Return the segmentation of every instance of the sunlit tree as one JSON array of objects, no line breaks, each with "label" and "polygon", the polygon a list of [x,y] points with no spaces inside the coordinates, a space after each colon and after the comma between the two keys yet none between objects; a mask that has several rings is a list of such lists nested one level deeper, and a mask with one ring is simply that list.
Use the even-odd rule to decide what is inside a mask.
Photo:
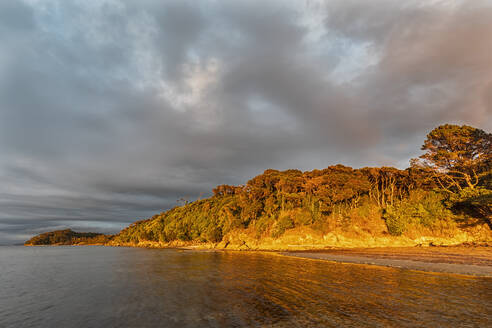
[{"label": "sunlit tree", "polygon": [[486,132],[480,129],[465,125],[461,126],[446,124],[436,128],[429,133],[421,149],[427,151],[417,159],[412,159],[412,166],[429,169],[442,187],[448,192],[459,191],[466,187],[473,189],[479,184],[481,178],[485,177],[491,171],[492,155],[492,134]]}]

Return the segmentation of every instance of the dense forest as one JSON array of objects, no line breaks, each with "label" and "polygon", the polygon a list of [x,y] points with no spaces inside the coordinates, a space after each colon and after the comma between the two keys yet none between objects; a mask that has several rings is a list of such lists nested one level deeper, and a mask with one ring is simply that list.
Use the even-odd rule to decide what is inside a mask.
[{"label": "dense forest", "polygon": [[438,127],[429,133],[422,147],[423,154],[419,158],[411,160],[411,166],[404,170],[388,167],[355,169],[341,165],[331,166],[325,169],[302,172],[298,170],[281,171],[269,169],[240,186],[221,185],[214,188],[212,197],[195,201],[132,224],[110,240],[111,245],[122,245],[162,246],[177,244],[195,244],[206,243],[215,247],[258,248],[287,248],[292,245],[322,245],[345,246],[356,245],[343,240],[366,240],[361,245],[372,246],[384,245],[385,241],[405,240],[418,244],[418,240],[446,240],[450,243],[491,240],[492,214],[492,134],[473,127],[446,124]]},{"label": "dense forest", "polygon": [[111,237],[100,233],[83,233],[75,232],[70,229],[60,230],[44,233],[34,237],[29,240],[25,242],[25,245],[72,245],[95,244],[104,244],[108,242]]}]

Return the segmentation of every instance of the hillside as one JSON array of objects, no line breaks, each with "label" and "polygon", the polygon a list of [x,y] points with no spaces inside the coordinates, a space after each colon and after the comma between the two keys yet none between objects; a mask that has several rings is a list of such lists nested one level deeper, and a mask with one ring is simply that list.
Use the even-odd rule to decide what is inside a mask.
[{"label": "hillside", "polygon": [[146,220],[135,222],[108,241],[109,245],[143,246],[156,247],[191,245],[232,249],[308,249],[332,246],[341,247],[407,246],[436,244],[487,243],[492,242],[492,134],[467,126],[443,125],[430,132],[422,148],[426,152],[418,159],[412,160],[412,166],[404,170],[388,167],[355,169],[341,165],[331,166],[325,169],[302,172],[298,170],[279,171],[271,169],[239,186],[220,185],[213,189],[212,197],[187,204],[156,215]]},{"label": "hillside", "polygon": [[[444,244],[457,244],[465,242],[491,240],[490,217],[469,214],[458,206],[462,202],[453,202],[447,194],[442,192],[433,184],[411,169],[377,168],[354,169],[339,165],[322,170],[303,172],[295,170],[283,171],[269,170],[251,180],[244,186],[217,186],[211,198],[197,201],[154,216],[147,220],[137,222],[120,232],[111,243],[115,245],[185,245],[205,243],[223,248],[260,249],[316,248],[326,246],[350,247],[355,246],[398,246],[435,243]],[[492,204],[490,189],[483,196],[482,204]],[[470,203],[466,208],[474,208]]]}]

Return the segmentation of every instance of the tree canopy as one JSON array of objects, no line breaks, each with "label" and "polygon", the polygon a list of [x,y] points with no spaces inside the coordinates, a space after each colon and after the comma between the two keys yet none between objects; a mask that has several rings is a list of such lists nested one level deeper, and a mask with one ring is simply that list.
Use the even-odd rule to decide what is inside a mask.
[{"label": "tree canopy", "polygon": [[421,167],[429,169],[444,189],[448,191],[458,191],[466,187],[473,189],[479,184],[481,179],[486,177],[490,173],[492,160],[492,134],[486,132],[480,129],[465,125],[462,126],[447,124],[436,128],[429,133],[421,149],[426,151],[423,155],[411,162],[414,167]]}]

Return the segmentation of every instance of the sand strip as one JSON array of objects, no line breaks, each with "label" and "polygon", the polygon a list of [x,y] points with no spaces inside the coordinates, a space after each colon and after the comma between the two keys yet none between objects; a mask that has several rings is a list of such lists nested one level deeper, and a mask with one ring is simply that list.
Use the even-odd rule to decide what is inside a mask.
[{"label": "sand strip", "polygon": [[488,265],[465,264],[459,263],[431,262],[405,259],[385,258],[379,258],[375,257],[344,254],[337,254],[317,252],[281,252],[282,255],[305,258],[347,263],[351,263],[373,265],[383,266],[422,271],[458,274],[477,276],[481,276],[492,277],[492,266]]}]

